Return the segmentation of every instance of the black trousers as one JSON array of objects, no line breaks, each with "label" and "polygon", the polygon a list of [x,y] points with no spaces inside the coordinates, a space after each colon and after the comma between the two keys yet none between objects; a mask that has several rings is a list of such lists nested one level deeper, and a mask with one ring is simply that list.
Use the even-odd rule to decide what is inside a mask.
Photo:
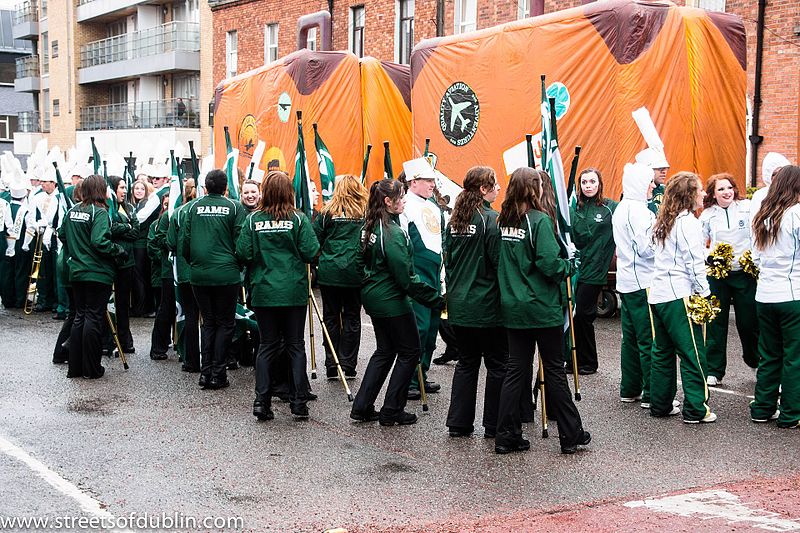
[{"label": "black trousers", "polygon": [[54,349],[53,358],[53,362],[59,362],[68,361],[69,357],[69,347],[64,348],[63,344],[70,338],[72,327],[76,314],[73,292],[72,287],[65,287],[67,298],[69,311],[60,331]]},{"label": "black trousers", "polygon": [[452,429],[473,430],[475,414],[479,373],[482,359],[486,367],[487,375],[484,396],[483,427],[492,434],[496,429],[499,398],[506,370],[507,351],[503,349],[507,343],[499,341],[506,336],[505,328],[477,328],[453,326],[458,345],[462,349],[453,376],[451,399],[447,420],[447,426]]},{"label": "black trousers", "polygon": [[460,352],[456,334],[453,327],[450,323],[448,319],[440,319],[438,330],[439,334],[446,346],[443,356],[452,360],[458,360]]},{"label": "black trousers", "polygon": [[132,316],[141,316],[149,313],[158,307],[154,306],[155,300],[154,288],[152,287],[151,272],[151,260],[148,255],[146,248],[134,248],[133,253],[135,262],[133,274],[131,304],[131,312]]},{"label": "black trousers", "polygon": [[176,309],[174,287],[172,280],[166,279],[162,279],[160,303],[157,310],[152,332],[151,337],[151,346],[150,353],[156,355],[166,354],[171,343],[172,330],[176,315]]},{"label": "black trousers", "polygon": [[54,236],[49,250],[43,246],[42,251],[42,257],[40,267],[39,277],[37,281],[37,308],[47,311],[55,309],[57,305],[56,288],[56,255],[55,236]]},{"label": "black trousers", "polygon": [[352,409],[356,411],[366,411],[372,408],[393,364],[394,368],[389,381],[383,406],[380,411],[382,417],[392,418],[400,414],[406,406],[409,386],[421,356],[421,350],[414,312],[396,317],[384,318],[372,317],[377,347],[368,364],[359,390],[355,398]]},{"label": "black trousers", "polygon": [[289,389],[290,403],[292,407],[299,407],[306,404],[308,391],[306,372],[306,357],[304,341],[304,332],[307,310],[307,306],[294,306],[290,307],[253,307],[259,327],[260,342],[256,362],[256,396],[269,405],[271,401],[273,379],[276,373],[286,373],[285,366],[276,364],[280,359],[288,359],[289,373]]},{"label": "black trousers", "polygon": [[72,283],[75,312],[75,316],[70,334],[68,377],[98,377],[102,375],[103,369],[101,365],[102,349],[102,335],[108,301],[111,294],[112,286],[107,284],[85,281],[76,281]]},{"label": "black trousers", "polygon": [[191,370],[200,370],[200,352],[199,309],[192,287],[189,283],[179,283],[178,289],[181,299],[181,303],[184,316],[184,327],[183,331],[185,354],[184,366]]},{"label": "black trousers", "polygon": [[[360,289],[349,287],[320,286],[323,308],[323,320],[336,350],[336,354],[343,369],[355,369],[357,365],[358,354],[360,346],[361,326],[361,312]],[[335,368],[335,363],[327,342],[325,342],[326,359],[325,364],[328,369]]]},{"label": "black trousers", "polygon": [[201,373],[208,378],[221,381],[225,380],[227,376],[226,368],[227,364],[226,354],[228,346],[232,343],[235,326],[235,313],[240,284],[215,286],[192,286],[202,319],[201,336]]},{"label": "black trousers", "polygon": [[571,396],[563,368],[562,337],[562,326],[550,327],[552,328],[507,329],[509,356],[506,375],[503,383],[499,401],[498,424],[495,443],[499,445],[515,445],[522,437],[522,430],[520,412],[520,397],[523,387],[523,381],[530,382],[533,355],[537,344],[544,369],[546,398],[548,415],[554,417],[558,426],[559,438],[563,445],[571,445],[576,441],[582,428],[581,418]]},{"label": "black trousers", "polygon": [[580,369],[597,370],[598,364],[595,332],[593,324],[597,315],[597,300],[602,288],[600,285],[585,284],[578,282],[575,297],[575,309],[574,320],[576,351],[577,364]]},{"label": "black trousers", "polygon": [[116,325],[120,343],[125,351],[134,347],[134,343],[130,329],[130,312],[131,292],[133,277],[133,266],[128,268],[118,269],[116,273],[115,284],[114,289],[115,295]]}]

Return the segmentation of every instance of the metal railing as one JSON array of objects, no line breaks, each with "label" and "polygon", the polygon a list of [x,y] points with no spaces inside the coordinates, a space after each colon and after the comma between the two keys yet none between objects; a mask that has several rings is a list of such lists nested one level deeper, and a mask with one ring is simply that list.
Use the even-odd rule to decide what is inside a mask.
[{"label": "metal railing", "polygon": [[18,113],[17,132],[24,133],[37,133],[41,132],[40,119],[40,113],[37,111],[23,111]]},{"label": "metal railing", "polygon": [[36,0],[26,0],[26,1],[16,6],[14,20],[14,24],[21,24],[27,22],[39,22],[39,9]]},{"label": "metal railing", "polygon": [[80,130],[130,129],[179,127],[184,128],[200,128],[199,99],[181,98],[160,100],[133,102],[107,105],[84,107],[80,109]]},{"label": "metal railing", "polygon": [[174,51],[200,51],[200,38],[199,23],[176,21],[158,26],[121,35],[89,43],[81,47],[80,58],[80,67],[83,68],[154,55]]},{"label": "metal railing", "polygon": [[32,77],[40,77],[39,55],[31,55],[16,59],[16,78],[18,79]]}]

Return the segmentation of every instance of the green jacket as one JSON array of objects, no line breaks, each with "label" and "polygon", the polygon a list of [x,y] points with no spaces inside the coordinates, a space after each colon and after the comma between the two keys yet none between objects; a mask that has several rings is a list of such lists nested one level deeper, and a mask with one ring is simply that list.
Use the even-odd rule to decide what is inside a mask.
[{"label": "green jacket", "polygon": [[167,234],[170,223],[170,219],[166,210],[154,225],[155,229],[152,238],[148,242],[148,249],[152,246],[160,251],[159,257],[160,277],[163,280],[168,280],[172,281],[174,279],[172,257],[167,242]]},{"label": "green jacket", "polygon": [[112,241],[122,246],[128,254],[127,260],[124,263],[116,265],[118,269],[132,268],[135,264],[135,258],[133,253],[134,243],[139,237],[139,223],[134,213],[134,209],[131,204],[125,203],[124,206],[119,204],[119,213],[114,219],[111,224],[111,229]]},{"label": "green jacket", "polygon": [[571,266],[569,261],[560,257],[560,251],[551,219],[543,213],[532,209],[525,216],[520,227],[500,227],[501,238],[498,271],[501,305],[501,314],[503,325],[508,328],[520,329],[553,327],[563,325],[564,317],[561,284],[571,273]]},{"label": "green jacket", "polygon": [[577,273],[577,282],[595,285],[603,285],[607,283],[608,270],[615,250],[615,246],[613,238],[612,215],[618,204],[614,200],[605,199],[602,207],[593,202],[585,202],[583,207],[573,206],[570,214],[574,244],[579,252],[580,262]]},{"label": "green jacket", "polygon": [[236,244],[236,253],[239,259],[247,265],[252,284],[250,296],[252,307],[274,307],[303,306],[308,304],[309,285],[307,265],[314,259],[320,247],[309,220],[302,212],[297,211],[287,220],[274,220],[272,216],[262,211],[256,211],[247,216]]},{"label": "green jacket", "polygon": [[147,252],[151,262],[151,277],[150,282],[152,287],[161,287],[161,269],[163,250],[157,245],[156,236],[157,224],[151,224],[149,228],[147,240]]},{"label": "green jacket", "polygon": [[657,215],[663,200],[663,196],[665,191],[665,185],[662,184],[655,187],[653,191],[651,200],[648,201],[648,207],[653,213]]},{"label": "green jacket", "polygon": [[318,215],[314,220],[312,225],[321,246],[321,250],[317,272],[319,284],[325,286],[350,287],[359,287],[361,283],[361,277],[357,268],[361,234],[364,223],[364,218],[347,218],[342,215],[332,215],[327,213]]},{"label": "green jacket", "polygon": [[196,201],[195,199],[178,207],[173,213],[173,215],[169,222],[166,239],[166,245],[168,250],[173,253],[173,257],[177,262],[177,283],[182,284],[190,283],[190,271],[189,266],[185,259],[182,255],[177,253],[177,248],[182,232],[182,227],[187,207]]},{"label": "green jacket", "polygon": [[208,194],[188,206],[184,222],[184,230],[178,244],[178,250],[188,262],[190,269],[190,281],[192,285],[209,286],[233,285],[241,283],[240,267],[236,254],[236,244],[245,216],[241,203],[217,194]]},{"label": "green jacket", "polygon": [[64,244],[66,263],[69,269],[69,278],[71,283],[80,282],[95,282],[112,285],[115,277],[115,258],[125,254],[124,247],[111,241],[111,223],[109,213],[105,208],[92,205],[88,207],[78,203],[68,211],[59,233],[59,237]]},{"label": "green jacket", "polygon": [[500,324],[500,297],[497,276],[500,238],[497,223],[498,214],[487,201],[474,212],[466,233],[455,233],[449,224],[445,232],[444,257],[446,278],[448,319],[451,324],[464,327],[483,328],[493,327]]},{"label": "green jacket", "polygon": [[367,314],[373,317],[386,318],[401,316],[413,312],[410,298],[433,308],[440,306],[442,302],[438,289],[423,282],[415,272],[410,240],[400,225],[397,216],[392,216],[387,224],[378,223],[368,237],[367,246],[362,255],[364,279],[361,291],[362,303]]}]

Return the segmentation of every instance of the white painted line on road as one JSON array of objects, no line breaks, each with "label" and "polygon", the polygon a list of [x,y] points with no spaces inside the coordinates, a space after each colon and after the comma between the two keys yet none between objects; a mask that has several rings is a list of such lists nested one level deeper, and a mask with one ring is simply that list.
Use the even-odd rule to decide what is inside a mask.
[{"label": "white painted line on road", "polygon": [[106,519],[114,519],[113,515],[101,506],[100,502],[83,492],[78,487],[55,472],[21,448],[0,436],[0,451],[28,466],[32,471],[62,494],[74,500],[79,504],[82,511],[90,515]]},{"label": "white painted line on road", "polygon": [[739,501],[739,497],[729,492],[722,490],[709,490],[660,498],[633,501],[625,503],[626,508],[644,508],[657,512],[673,514],[705,520],[718,518],[725,520],[729,523],[744,523],[751,527],[771,531],[800,531],[800,524],[797,520],[787,519],[776,513],[751,507]]},{"label": "white painted line on road", "polygon": [[743,397],[750,399],[754,399],[754,395],[749,395],[740,392],[722,388],[718,387],[709,387],[709,391],[713,391],[731,395]]}]

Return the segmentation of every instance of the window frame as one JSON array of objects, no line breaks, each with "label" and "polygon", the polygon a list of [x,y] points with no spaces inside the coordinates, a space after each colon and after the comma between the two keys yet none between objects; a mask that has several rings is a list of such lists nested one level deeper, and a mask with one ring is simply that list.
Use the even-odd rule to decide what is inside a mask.
[{"label": "window frame", "polygon": [[226,78],[235,77],[238,73],[238,31],[234,29],[226,32],[226,62],[225,64]]},{"label": "window frame", "polygon": [[[264,63],[268,64],[275,61],[279,58],[279,23],[276,22],[272,23],[264,24]],[[274,30],[274,43],[271,41],[273,28]],[[271,55],[274,50],[274,59]]]},{"label": "window frame", "polygon": [[[8,115],[0,115],[0,142],[9,142],[13,141],[12,116]],[[4,131],[5,129],[6,136],[3,135]]]},{"label": "window frame", "polygon": [[[396,9],[397,7],[397,23],[396,25],[398,38],[396,39],[397,47],[397,62],[401,64],[410,64],[411,54],[414,44],[415,0],[397,0]],[[407,25],[404,23],[408,23],[409,33],[403,32]],[[407,7],[411,7],[411,12],[409,17]],[[405,42],[407,37],[409,42]]]},{"label": "window frame", "polygon": [[[455,35],[477,30],[477,0],[454,0],[454,33]],[[472,20],[466,20],[464,16],[466,9],[464,9],[465,5],[471,2],[473,6],[467,6],[471,12]]]},{"label": "window frame", "polygon": [[[350,6],[350,16],[348,49],[359,58],[364,57],[365,31],[366,15],[365,4]],[[361,25],[357,27],[360,12]]]}]

